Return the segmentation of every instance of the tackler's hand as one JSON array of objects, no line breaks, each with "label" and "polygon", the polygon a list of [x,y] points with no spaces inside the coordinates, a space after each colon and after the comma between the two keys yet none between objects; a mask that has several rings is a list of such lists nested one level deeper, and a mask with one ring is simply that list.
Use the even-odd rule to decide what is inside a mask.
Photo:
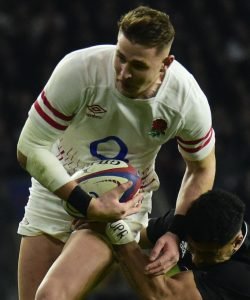
[{"label": "tackler's hand", "polygon": [[179,249],[179,241],[180,243],[178,236],[170,232],[168,232],[159,238],[151,252],[149,258],[150,262],[145,268],[145,273],[149,275],[158,275],[166,273],[169,270],[174,266],[175,266],[178,261],[180,256]]}]

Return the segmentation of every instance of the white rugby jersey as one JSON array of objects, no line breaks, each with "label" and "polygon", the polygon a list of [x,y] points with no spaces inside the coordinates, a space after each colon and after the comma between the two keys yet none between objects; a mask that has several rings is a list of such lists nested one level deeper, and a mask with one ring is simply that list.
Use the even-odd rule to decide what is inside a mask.
[{"label": "white rugby jersey", "polygon": [[52,151],[70,174],[94,160],[105,159],[118,159],[127,161],[137,168],[143,179],[143,188],[148,191],[157,189],[159,184],[158,178],[154,170],[156,157],[162,144],[173,138],[177,139],[179,150],[184,158],[191,160],[199,160],[207,156],[212,149],[215,142],[210,110],[206,97],[191,74],[179,63],[175,60],[168,68],[162,84],[155,97],[148,99],[130,99],[119,93],[115,86],[115,73],[113,62],[115,51],[115,45],[104,45],[87,48],[70,53],[58,64],[48,82],[29,112],[29,119],[43,132],[47,139],[53,141]]}]

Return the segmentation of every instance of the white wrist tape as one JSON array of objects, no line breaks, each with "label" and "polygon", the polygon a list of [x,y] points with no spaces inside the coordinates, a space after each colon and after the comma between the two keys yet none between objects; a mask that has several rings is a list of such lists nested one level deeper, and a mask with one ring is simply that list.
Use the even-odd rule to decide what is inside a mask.
[{"label": "white wrist tape", "polygon": [[122,220],[117,221],[112,223],[108,223],[106,226],[105,232],[111,243],[117,245],[126,244],[135,240],[135,238],[130,228],[126,222]]}]

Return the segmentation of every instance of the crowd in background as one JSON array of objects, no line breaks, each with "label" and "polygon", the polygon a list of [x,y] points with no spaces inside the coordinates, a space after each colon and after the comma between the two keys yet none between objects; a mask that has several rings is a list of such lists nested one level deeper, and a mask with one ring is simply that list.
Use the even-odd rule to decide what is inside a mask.
[{"label": "crowd in background", "polygon": [[[250,203],[250,75],[250,1],[242,0],[219,0],[215,1],[203,0],[172,1],[168,0],[146,1],[129,0],[125,1],[119,0],[98,1],[76,0],[71,1],[57,0],[45,0],[41,1],[25,0],[18,2],[14,0],[5,1],[0,0],[0,138],[1,142],[0,153],[0,191],[1,199],[0,222],[2,229],[0,252],[0,300],[17,300],[16,274],[19,239],[16,233],[16,227],[21,218],[26,201],[30,182],[29,177],[18,165],[16,159],[16,143],[30,106],[39,94],[55,66],[64,55],[76,49],[104,43],[116,43],[117,21],[121,15],[140,4],[149,5],[167,12],[170,16],[176,30],[176,38],[171,52],[195,77],[208,98],[213,116],[213,124],[216,134],[217,173],[215,185],[237,193],[246,203]],[[177,151],[176,140],[161,149],[157,164],[158,173],[161,179],[161,189],[155,194],[153,213],[158,214],[163,208],[174,205],[184,166]],[[107,283],[88,299],[126,299],[129,292],[132,300],[132,294],[122,280]]]}]

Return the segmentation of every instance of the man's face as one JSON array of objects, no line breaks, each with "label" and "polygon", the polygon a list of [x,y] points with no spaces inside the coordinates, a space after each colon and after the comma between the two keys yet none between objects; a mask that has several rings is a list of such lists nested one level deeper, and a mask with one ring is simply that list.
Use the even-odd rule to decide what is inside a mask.
[{"label": "man's face", "polygon": [[228,260],[232,255],[235,249],[237,243],[236,238],[233,239],[225,245],[224,246],[220,246],[216,243],[211,243],[197,242],[193,241],[189,236],[188,240],[188,249],[190,252],[192,256],[192,260],[194,264],[198,267],[210,265]]},{"label": "man's face", "polygon": [[141,45],[132,43],[121,33],[119,33],[114,63],[116,74],[116,86],[120,93],[128,97],[133,98],[138,98],[154,84],[160,76],[161,72],[164,67],[164,61],[168,56],[169,49],[165,49],[158,53],[156,52],[156,48],[147,48]]}]

